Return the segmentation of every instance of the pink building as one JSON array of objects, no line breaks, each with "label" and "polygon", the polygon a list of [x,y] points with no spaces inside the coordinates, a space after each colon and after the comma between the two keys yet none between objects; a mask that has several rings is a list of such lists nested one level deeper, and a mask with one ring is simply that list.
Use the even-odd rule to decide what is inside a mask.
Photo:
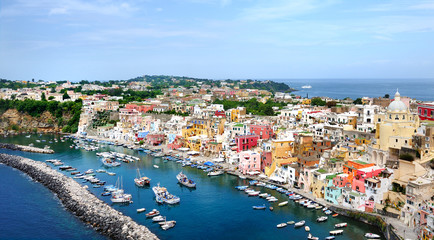
[{"label": "pink building", "polygon": [[263,151],[261,154],[261,172],[265,172],[265,167],[270,167],[272,163],[272,152],[268,151]]},{"label": "pink building", "polygon": [[365,179],[374,177],[379,175],[384,169],[377,166],[372,166],[367,168],[357,169],[357,171],[355,177],[354,177],[352,182],[351,187],[353,190],[358,192],[365,193]]},{"label": "pink building", "polygon": [[159,145],[165,140],[165,135],[163,134],[148,134],[146,137],[146,143],[154,146]]},{"label": "pink building", "polygon": [[260,154],[252,151],[243,151],[239,153],[239,171],[244,174],[246,174],[249,172],[260,171],[261,169],[261,163]]},{"label": "pink building", "polygon": [[339,175],[334,178],[333,179],[333,185],[336,187],[342,188],[344,187],[351,186],[351,184],[348,180],[348,175],[346,174],[341,174]]},{"label": "pink building", "polygon": [[155,105],[145,104],[139,104],[141,105],[133,104],[126,104],[125,108],[128,109],[134,109],[142,113],[147,113],[145,112],[152,111],[154,106]]},{"label": "pink building", "polygon": [[237,146],[236,148],[237,152],[244,151],[246,151],[253,148],[253,147],[257,146],[257,141],[258,143],[259,136],[255,135],[247,135],[243,136],[236,136],[235,138],[235,142]]},{"label": "pink building", "polygon": [[250,128],[250,133],[254,134],[259,136],[260,139],[264,139],[268,140],[268,139],[272,138],[272,137],[274,133],[270,125],[251,125]]}]

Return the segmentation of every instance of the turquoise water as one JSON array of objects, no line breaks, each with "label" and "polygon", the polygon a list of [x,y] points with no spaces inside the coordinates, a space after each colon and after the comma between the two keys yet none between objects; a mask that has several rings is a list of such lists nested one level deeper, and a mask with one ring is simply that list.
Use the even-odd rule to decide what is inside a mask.
[{"label": "turquoise water", "polygon": [[[112,176],[102,173],[97,173],[97,177],[105,181],[109,184],[115,184],[118,177],[122,176],[125,191],[133,195],[133,203],[129,205],[111,204],[109,197],[101,197],[102,188],[88,188],[97,196],[104,200],[115,208],[129,216],[139,223],[145,225],[161,239],[306,239],[307,234],[303,228],[296,229],[292,226],[277,230],[276,225],[282,222],[306,220],[306,225],[310,226],[313,235],[324,239],[330,230],[334,230],[334,224],[346,221],[349,225],[337,239],[364,239],[363,234],[367,232],[379,233],[377,228],[340,216],[336,218],[330,218],[326,223],[315,223],[316,218],[320,215],[320,211],[308,210],[291,202],[286,207],[278,207],[277,203],[289,199],[283,195],[272,190],[256,187],[256,189],[270,193],[280,200],[272,205],[275,211],[263,210],[253,210],[251,206],[264,204],[271,206],[266,200],[256,197],[249,197],[245,194],[233,188],[238,185],[248,185],[248,181],[226,174],[221,176],[209,177],[201,170],[184,167],[172,161],[164,163],[162,159],[119,147],[107,146],[100,151],[116,151],[140,157],[141,161],[133,163],[123,163],[120,167],[109,169],[118,175]],[[7,221],[7,218],[0,218],[0,226],[5,229],[11,229],[4,233],[0,230],[0,238],[43,239],[49,238],[44,236],[48,231],[53,238],[74,239],[86,239],[97,238],[96,233],[89,233],[89,228],[87,228],[62,208],[49,191],[8,167],[2,165],[0,169],[2,178],[21,178],[11,181],[21,186],[13,190],[15,197],[26,199],[25,208],[35,211],[33,218],[51,209],[53,213],[46,216],[47,220],[43,222],[37,221],[26,226],[34,232],[31,236],[20,233],[24,228],[18,224],[20,219],[28,221],[28,212],[17,206],[12,202],[1,201],[4,205],[0,209],[9,208],[6,215],[15,215],[16,221]],[[32,153],[24,153],[1,149],[0,152],[21,155],[36,160],[43,161],[54,158],[62,160],[65,164],[75,167],[82,172],[90,168],[97,169],[102,167],[101,163],[93,152],[68,148],[72,141],[68,140],[64,143],[49,144],[48,140],[54,137],[48,135],[41,137],[48,142],[35,143],[35,139],[41,139],[36,135],[29,138],[22,136],[16,136],[9,138],[0,138],[0,141],[24,144],[33,143],[37,146],[42,147],[47,143],[57,152],[53,155],[44,155]],[[180,204],[172,206],[159,205],[155,202],[153,193],[151,188],[139,188],[135,186],[133,180],[136,175],[136,168],[140,168],[142,174],[151,178],[151,187],[159,183],[170,192],[182,198]],[[144,207],[149,211],[156,207],[168,220],[177,220],[175,228],[165,231],[161,230],[158,225],[145,217],[144,213],[138,214],[135,209]],[[181,170],[197,182],[197,189],[189,189],[177,183],[176,176]],[[48,221],[58,222],[74,222],[74,227],[69,228],[44,223]],[[0,196],[7,197],[4,193],[11,191],[9,184],[0,184]],[[159,165],[159,169],[152,167],[154,164]],[[33,201],[33,199],[45,199],[40,201]],[[45,200],[48,195],[49,201]]]},{"label": "turquoise water", "polygon": [[[310,97],[319,96],[325,96],[338,99],[343,99],[347,97],[354,99],[364,97],[382,97],[388,93],[392,99],[398,87],[401,95],[424,101],[434,101],[434,79],[276,79],[273,81],[283,82],[298,90],[294,94],[304,97],[307,95]],[[300,88],[305,85],[310,85],[313,87],[309,89]]]}]

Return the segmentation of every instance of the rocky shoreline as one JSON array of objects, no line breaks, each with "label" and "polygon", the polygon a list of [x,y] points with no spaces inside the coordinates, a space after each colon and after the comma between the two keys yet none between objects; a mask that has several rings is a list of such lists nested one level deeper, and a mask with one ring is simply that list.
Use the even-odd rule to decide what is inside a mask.
[{"label": "rocky shoreline", "polygon": [[54,153],[54,151],[50,149],[46,149],[34,147],[19,145],[7,143],[0,143],[0,148],[3,148],[13,150],[29,152],[37,153],[52,154]]},{"label": "rocky shoreline", "polygon": [[64,206],[82,221],[92,227],[97,231],[113,239],[159,239],[156,235],[151,232],[144,226],[140,225],[129,217],[118,211],[112,208],[106,203],[99,199],[75,181],[51,168],[45,163],[36,161],[18,156],[6,154],[0,154],[0,163],[4,164],[17,169],[29,175],[33,180],[41,183],[58,196]]}]

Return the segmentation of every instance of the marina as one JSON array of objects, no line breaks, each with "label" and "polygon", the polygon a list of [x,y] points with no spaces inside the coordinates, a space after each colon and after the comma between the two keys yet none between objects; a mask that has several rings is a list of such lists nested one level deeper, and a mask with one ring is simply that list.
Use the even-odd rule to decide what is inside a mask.
[{"label": "marina", "polygon": [[[102,196],[106,191],[102,188],[91,188],[92,184],[88,181],[84,182],[77,181],[84,186],[88,186],[90,191],[116,209],[131,217],[137,222],[146,226],[161,239],[172,239],[182,235],[184,239],[199,239],[205,235],[212,239],[232,238],[247,239],[254,235],[258,239],[263,239],[271,235],[276,239],[286,239],[290,235],[298,239],[306,239],[308,235],[304,228],[285,227],[275,228],[278,224],[291,222],[296,223],[303,221],[309,226],[311,235],[321,239],[330,236],[330,231],[335,231],[335,224],[345,222],[349,225],[338,239],[364,239],[363,235],[367,232],[381,235],[377,228],[342,216],[331,218],[321,223],[316,222],[317,218],[323,214],[321,210],[309,209],[290,199],[299,199],[294,193],[290,197],[276,186],[259,182],[254,182],[224,173],[214,177],[208,177],[204,169],[193,168],[189,166],[182,167],[182,162],[168,161],[160,157],[155,157],[144,152],[107,144],[101,144],[100,149],[95,151],[89,151],[82,149],[68,148],[72,140],[68,140],[64,143],[51,144],[56,153],[50,157],[28,153],[19,154],[40,161],[51,159],[57,159],[81,172],[85,172],[91,169],[103,169],[103,165],[95,153],[99,151],[115,151],[140,158],[141,160],[124,164],[116,168],[109,168],[111,172],[116,173],[116,177],[100,171],[93,171],[94,177],[102,181],[107,182],[105,188],[109,185],[115,185],[118,177],[122,177],[124,192],[131,194],[133,202],[128,205],[111,203],[110,196]],[[158,183],[168,189],[172,195],[178,196],[182,200],[177,204],[173,205],[167,204],[162,205],[157,203],[152,187],[157,187]],[[137,210],[141,208],[155,209],[169,220],[167,224],[162,225],[155,223],[144,214],[139,214]],[[146,176],[153,179],[149,187],[140,188],[135,185],[134,179],[137,175],[137,167],[142,172],[146,172]],[[175,178],[181,171],[193,179],[199,188],[187,188],[178,184]],[[15,136],[1,141],[26,141],[38,145],[34,137]],[[247,188],[270,197],[269,199],[257,196],[250,196],[244,192]],[[194,226],[198,222],[210,222],[209,226],[192,230],[189,226]],[[221,231],[221,229],[232,229],[233,227],[249,229],[246,231]],[[53,166],[53,168],[66,175],[71,175],[66,171],[62,171]],[[41,138],[48,140],[53,136],[47,135]],[[261,225],[260,229],[248,227],[256,225]],[[286,200],[288,204],[278,207],[279,203],[284,203]],[[258,206],[261,211],[256,210],[251,206]],[[269,211],[270,207],[274,207],[274,211]],[[153,165],[160,165],[155,169]],[[115,190],[110,187],[106,190]],[[194,214],[195,218],[190,217]]]}]

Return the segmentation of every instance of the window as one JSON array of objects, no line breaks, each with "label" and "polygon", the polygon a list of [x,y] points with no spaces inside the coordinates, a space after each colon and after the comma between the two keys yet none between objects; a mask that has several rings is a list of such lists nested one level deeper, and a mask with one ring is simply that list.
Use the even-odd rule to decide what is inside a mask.
[{"label": "window", "polygon": [[403,115],[402,119],[405,120],[405,115]]},{"label": "window", "polygon": [[389,115],[389,119],[392,119],[392,117],[390,113]]},{"label": "window", "polygon": [[398,139],[396,139],[396,142],[398,142]]},{"label": "window", "polygon": [[424,112],[424,116],[427,116],[427,109],[425,109]]},{"label": "window", "polygon": [[397,114],[395,117],[395,120],[399,120],[399,118]]},{"label": "window", "polygon": [[409,141],[405,140],[405,144],[409,143],[407,142]]}]

